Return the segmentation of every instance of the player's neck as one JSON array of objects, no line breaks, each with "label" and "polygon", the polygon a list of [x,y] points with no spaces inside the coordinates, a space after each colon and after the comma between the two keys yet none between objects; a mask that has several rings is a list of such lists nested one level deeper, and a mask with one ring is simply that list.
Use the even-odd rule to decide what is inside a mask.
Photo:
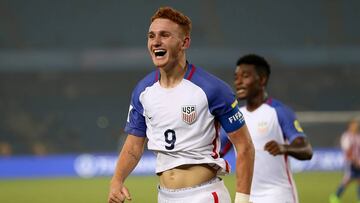
[{"label": "player's neck", "polygon": [[261,91],[261,92],[253,97],[246,100],[246,106],[247,110],[251,112],[256,110],[258,108],[264,103],[267,101],[268,97],[268,95],[266,91]]},{"label": "player's neck", "polygon": [[172,88],[178,85],[182,80],[186,72],[188,64],[187,64],[186,60],[181,60],[174,64],[169,68],[165,69],[160,69],[160,75],[161,73],[160,81],[160,85],[165,88]]}]

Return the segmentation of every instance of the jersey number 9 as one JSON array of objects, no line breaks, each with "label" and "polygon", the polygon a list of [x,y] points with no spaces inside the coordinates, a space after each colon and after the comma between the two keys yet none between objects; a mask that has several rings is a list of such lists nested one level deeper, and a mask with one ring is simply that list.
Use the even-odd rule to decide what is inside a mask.
[{"label": "jersey number 9", "polygon": [[174,149],[176,140],[176,136],[175,131],[171,129],[167,129],[164,133],[165,138],[165,142],[169,145],[167,145],[164,147],[168,150],[170,150]]}]

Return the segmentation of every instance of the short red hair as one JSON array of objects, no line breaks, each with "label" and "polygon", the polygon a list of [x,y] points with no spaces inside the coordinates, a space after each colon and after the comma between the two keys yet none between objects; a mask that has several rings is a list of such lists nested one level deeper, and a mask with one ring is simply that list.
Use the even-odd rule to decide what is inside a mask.
[{"label": "short red hair", "polygon": [[168,19],[178,24],[183,30],[185,34],[186,35],[190,36],[192,25],[190,18],[185,15],[182,13],[170,7],[160,7],[156,12],[151,18],[151,22],[152,22],[156,19],[161,18]]}]

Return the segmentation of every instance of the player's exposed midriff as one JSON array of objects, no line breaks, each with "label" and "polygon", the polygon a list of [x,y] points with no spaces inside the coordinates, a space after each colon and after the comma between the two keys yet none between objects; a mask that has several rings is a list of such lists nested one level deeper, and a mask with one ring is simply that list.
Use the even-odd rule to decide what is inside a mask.
[{"label": "player's exposed midriff", "polygon": [[212,179],[216,176],[216,170],[210,166],[206,164],[202,164],[198,165],[182,165],[172,169],[163,172],[158,174],[160,179],[160,186],[170,189],[177,189],[191,187],[204,183]]}]

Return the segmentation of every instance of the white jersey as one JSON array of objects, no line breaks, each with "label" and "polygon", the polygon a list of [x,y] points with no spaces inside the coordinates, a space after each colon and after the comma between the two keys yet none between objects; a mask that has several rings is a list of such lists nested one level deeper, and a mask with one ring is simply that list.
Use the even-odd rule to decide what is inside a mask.
[{"label": "white jersey", "polygon": [[287,155],[274,156],[263,149],[266,143],[272,140],[282,144],[290,143],[299,136],[305,136],[292,110],[278,101],[273,99],[270,99],[254,111],[250,112],[245,107],[241,107],[241,111],[243,114],[245,119],[254,144],[255,150],[254,175],[253,176],[250,201],[254,202],[281,203],[297,203],[298,201],[295,185],[290,169]]},{"label": "white jersey", "polygon": [[358,166],[360,166],[360,136],[359,134],[355,134],[349,131],[347,131],[342,134],[340,142],[341,146],[342,149],[345,155],[346,161],[347,161],[352,164]]},{"label": "white jersey", "polygon": [[157,154],[156,173],[162,172],[181,165],[188,164],[209,164],[218,170],[218,174],[225,174],[229,172],[229,164],[219,156],[220,145],[219,134],[219,124],[228,132],[235,131],[244,125],[244,120],[239,110],[235,96],[228,85],[200,68],[196,68],[189,64],[188,69],[182,81],[175,88],[164,88],[160,86],[159,79],[160,75],[158,70],[151,73],[138,83],[133,92],[125,131],[129,134],[148,138],[148,149],[153,151]]}]

